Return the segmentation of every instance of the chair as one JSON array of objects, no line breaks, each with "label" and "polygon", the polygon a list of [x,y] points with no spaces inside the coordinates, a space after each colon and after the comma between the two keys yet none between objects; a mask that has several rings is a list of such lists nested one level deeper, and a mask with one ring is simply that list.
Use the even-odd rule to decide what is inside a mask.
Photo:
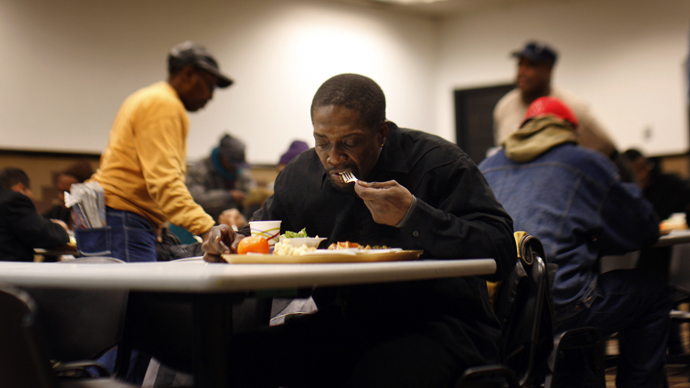
[{"label": "chair", "polygon": [[[675,293],[675,307],[681,304],[690,302],[690,276],[687,275],[690,273],[690,244],[679,244],[672,247],[669,268],[669,282]],[[679,330],[678,325],[690,322],[690,313],[675,309],[671,311],[671,320],[674,325],[674,330]],[[690,357],[687,353],[679,354],[669,354],[667,357],[667,364],[684,364],[690,367]]]},{"label": "chair", "polygon": [[504,359],[502,365],[491,365],[468,368],[455,387],[484,387],[491,386],[502,387],[506,385],[512,388],[538,385],[547,373],[547,360],[553,345],[553,317],[543,248],[541,243],[538,239],[523,232],[515,233],[518,249],[518,260],[509,278],[498,287],[494,309],[503,326],[504,349]]},{"label": "chair", "polygon": [[[33,358],[22,361],[23,368],[13,368],[2,362],[1,369],[0,386],[15,387],[24,385],[5,384],[2,380],[6,378],[24,381],[30,374],[42,377],[40,384],[33,382],[25,386],[38,387],[112,387],[134,387],[118,381],[127,369],[129,351],[118,352],[118,365],[123,366],[116,370],[114,376],[107,376],[107,371],[93,361],[105,352],[119,344],[122,337],[127,296],[126,291],[91,291],[30,287],[21,290],[8,286],[0,288],[0,311],[14,308],[15,315],[3,314],[2,319],[7,321],[0,326],[4,337],[8,337],[7,332],[18,333],[17,340],[21,342],[2,347],[0,360],[9,359],[16,352],[28,352]],[[90,258],[73,260],[69,263],[123,263],[115,258]]]}]

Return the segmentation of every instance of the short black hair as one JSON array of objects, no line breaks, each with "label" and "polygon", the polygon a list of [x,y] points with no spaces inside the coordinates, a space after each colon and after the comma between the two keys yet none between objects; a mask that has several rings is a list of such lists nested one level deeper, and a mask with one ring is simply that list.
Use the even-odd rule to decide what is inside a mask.
[{"label": "short black hair", "polygon": [[629,160],[632,161],[645,157],[644,156],[639,150],[632,148],[627,150],[622,154]]},{"label": "short black hair", "polygon": [[18,168],[12,167],[8,167],[0,171],[0,187],[9,190],[18,183],[22,183],[26,188],[30,188],[30,181],[28,175],[22,170]]},{"label": "short black hair", "polygon": [[344,107],[359,113],[363,120],[363,124],[372,129],[382,122],[386,119],[385,109],[386,109],[385,95],[380,87],[376,82],[369,78],[358,74],[347,73],[334,76],[323,83],[319,88],[314,96],[311,107],[311,111],[312,123],[314,113],[318,108],[331,105]]}]

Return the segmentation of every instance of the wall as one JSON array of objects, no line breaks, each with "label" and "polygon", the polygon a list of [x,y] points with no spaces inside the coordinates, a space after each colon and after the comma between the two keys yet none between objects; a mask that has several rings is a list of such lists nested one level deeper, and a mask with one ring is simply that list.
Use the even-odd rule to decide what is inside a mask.
[{"label": "wall", "polygon": [[684,0],[576,0],[526,1],[435,20],[350,3],[302,0],[205,0],[192,3],[179,0],[158,0],[113,2],[104,0],[0,0],[0,46],[6,54],[0,57],[0,149],[16,149],[100,153],[106,145],[111,122],[122,100],[135,90],[165,77],[165,57],[170,46],[189,38],[205,43],[216,54],[223,70],[237,81],[229,90],[219,90],[206,109],[191,116],[188,157],[192,160],[205,156],[227,129],[248,144],[248,161],[257,164],[273,164],[291,141],[299,137],[313,145],[308,108],[314,91],[327,77],[342,72],[359,72],[370,76],[382,85],[388,97],[388,116],[402,125],[426,130],[454,141],[453,89],[509,83],[514,79],[515,63],[508,54],[531,38],[544,39],[562,52],[555,74],[555,83],[587,99],[622,149],[635,145],[650,154],[678,154],[688,150],[688,131],[683,68],[688,50],[690,3]]},{"label": "wall", "polygon": [[343,72],[358,72],[374,78],[388,94],[389,116],[410,126],[434,130],[433,90],[437,35],[436,25],[427,18],[398,14],[384,14],[382,10],[345,3],[302,0],[208,0],[193,2],[174,0],[122,1],[91,0],[0,0],[0,46],[4,53],[0,58],[0,123],[0,148],[98,153],[106,146],[111,123],[120,104],[134,90],[165,78],[166,53],[174,44],[190,39],[203,43],[217,56],[222,70],[237,81],[229,90],[217,90],[214,100],[201,112],[192,115],[187,154],[191,160],[206,156],[226,130],[247,142],[247,158],[250,163],[274,163],[294,138],[301,138],[312,144],[309,108],[313,94],[321,83],[331,76]]},{"label": "wall", "polygon": [[563,0],[492,8],[444,20],[440,24],[439,61],[436,95],[439,135],[454,139],[454,120],[452,90],[514,82],[516,62],[508,56],[530,39],[540,39],[557,48],[561,54],[554,73],[554,84],[569,90],[589,101],[593,110],[608,129],[621,150],[635,145],[644,152],[657,155],[683,153],[688,150],[688,136],[685,64],[688,53],[690,2],[679,0]]}]

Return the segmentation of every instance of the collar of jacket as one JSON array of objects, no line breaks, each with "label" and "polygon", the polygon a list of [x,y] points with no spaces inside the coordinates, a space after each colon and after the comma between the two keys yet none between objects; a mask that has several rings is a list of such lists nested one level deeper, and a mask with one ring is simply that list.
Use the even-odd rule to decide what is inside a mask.
[{"label": "collar of jacket", "polygon": [[571,125],[562,120],[552,116],[542,116],[528,122],[515,132],[508,137],[503,144],[506,156],[512,161],[520,163],[530,162],[552,148],[558,145],[571,142],[579,145],[579,137],[573,129]]}]

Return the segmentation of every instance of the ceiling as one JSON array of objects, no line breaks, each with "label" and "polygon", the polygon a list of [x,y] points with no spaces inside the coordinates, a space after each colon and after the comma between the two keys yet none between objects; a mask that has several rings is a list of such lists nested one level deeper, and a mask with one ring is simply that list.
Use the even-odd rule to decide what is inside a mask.
[{"label": "ceiling", "polygon": [[502,7],[510,7],[528,4],[548,2],[552,3],[578,1],[580,0],[439,0],[431,2],[423,0],[339,0],[347,2],[380,9],[387,9],[440,18],[483,9]]}]

